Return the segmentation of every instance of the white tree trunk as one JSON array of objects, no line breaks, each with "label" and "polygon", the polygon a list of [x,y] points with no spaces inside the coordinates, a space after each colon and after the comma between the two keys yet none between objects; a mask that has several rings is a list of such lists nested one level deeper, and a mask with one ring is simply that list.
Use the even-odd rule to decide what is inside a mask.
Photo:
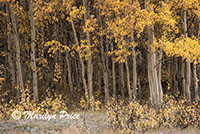
[{"label": "white tree trunk", "polygon": [[[191,101],[191,94],[190,90],[191,82],[191,65],[189,61],[186,61],[185,65],[186,67],[186,72],[185,70],[186,75],[185,73],[186,78],[185,83],[185,94],[188,100]],[[184,14],[183,18],[184,22],[184,30],[185,38],[189,37],[188,36],[187,29],[187,17],[186,10],[184,10],[183,16]]]},{"label": "white tree trunk", "polygon": [[[160,79],[159,78],[160,73],[159,73],[157,68],[156,66],[158,62],[157,60],[158,60],[156,52],[155,53],[152,49],[152,47],[155,47],[153,42],[154,34],[154,29],[153,25],[152,25],[147,28],[148,30],[148,53],[149,51],[148,56],[148,76],[150,92],[151,102],[153,106],[158,106],[162,103],[162,99],[163,93]],[[148,8],[145,2],[145,7],[148,11]],[[144,1],[147,2],[147,1],[148,0]]]}]

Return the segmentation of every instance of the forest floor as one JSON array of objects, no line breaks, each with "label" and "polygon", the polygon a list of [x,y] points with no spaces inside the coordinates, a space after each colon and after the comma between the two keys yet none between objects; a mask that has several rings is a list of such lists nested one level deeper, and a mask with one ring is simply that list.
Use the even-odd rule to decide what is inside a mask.
[{"label": "forest floor", "polygon": [[[110,128],[113,128],[108,124],[106,122],[107,117],[106,114],[99,112],[90,112],[92,113],[89,112],[85,113],[77,113],[80,115],[78,119],[71,119],[67,118],[57,119],[52,119],[48,121],[42,120],[29,120],[31,119],[12,120],[8,121],[0,122],[0,134],[120,134],[120,132],[114,131]],[[145,132],[145,134],[200,134],[200,130],[189,127],[191,128],[181,129],[177,129],[179,128],[173,129],[162,129]]]}]

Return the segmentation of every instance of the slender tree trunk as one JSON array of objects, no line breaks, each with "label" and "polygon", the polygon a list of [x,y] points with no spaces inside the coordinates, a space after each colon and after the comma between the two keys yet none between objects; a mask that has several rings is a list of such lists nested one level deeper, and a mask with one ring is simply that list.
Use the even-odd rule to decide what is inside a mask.
[{"label": "slender tree trunk", "polygon": [[35,31],[34,18],[33,13],[32,0],[29,0],[29,14],[31,29],[31,57],[32,69],[33,81],[33,85],[34,99],[36,102],[37,104],[39,100],[38,93],[38,82],[37,69],[35,55]]},{"label": "slender tree trunk", "polygon": [[109,94],[108,79],[108,69],[106,63],[107,63],[107,59],[106,56],[108,55],[105,55],[103,45],[103,39],[101,36],[101,56],[102,54],[101,58],[102,57],[103,71],[103,75],[104,85],[105,99],[105,104],[108,100],[109,98]]},{"label": "slender tree trunk", "polygon": [[[68,93],[66,92],[67,86],[67,66],[68,65],[64,64],[63,75],[63,83],[64,81],[63,85],[63,89],[66,94]],[[65,61],[65,60],[64,59],[64,61]]]},{"label": "slender tree trunk", "polygon": [[[80,54],[79,52],[79,57],[81,65],[81,71],[83,83],[85,91],[85,95],[87,103],[87,109],[89,109],[90,101],[88,90],[88,89],[85,77],[85,67],[84,62],[80,55]],[[74,35],[75,41],[77,45],[79,44],[77,35],[75,27],[73,21],[71,22]]]},{"label": "slender tree trunk", "polygon": [[[181,73],[181,78],[182,84],[181,82],[182,86],[181,86],[183,94],[186,95],[186,87],[185,83],[186,85],[185,78],[185,73],[186,69],[185,71],[185,65],[186,65],[183,58],[180,59]],[[183,21],[182,22],[182,29],[184,30],[182,30],[185,35],[184,29],[185,29],[184,23],[185,25],[185,21],[184,17],[183,12],[181,12],[181,16]]]},{"label": "slender tree trunk", "polygon": [[199,89],[198,84],[197,70],[196,64],[193,63],[193,75],[194,79],[193,77],[194,81],[194,86],[195,96],[195,100],[197,100],[198,96],[198,87]]},{"label": "slender tree trunk", "polygon": [[[106,47],[105,45],[106,51],[104,51],[103,37],[101,35],[100,40],[100,45],[101,53],[101,57],[103,68],[103,76],[104,84],[105,100],[105,104],[108,100],[110,95],[109,94],[109,86],[108,79],[109,81],[108,74],[108,68],[109,70],[108,65],[108,57],[106,53],[108,52],[108,44],[106,41]],[[98,15],[98,16],[100,24],[101,28],[102,26],[102,22],[100,14],[100,11]]]},{"label": "slender tree trunk", "polygon": [[119,78],[120,76],[119,80],[121,92],[122,97],[125,98],[125,90],[124,77],[124,63],[120,63],[119,66]]},{"label": "slender tree trunk", "polygon": [[[186,81],[185,86],[185,94],[188,100],[191,101],[191,94],[190,90],[191,82],[191,65],[189,61],[186,61],[186,66],[185,64],[186,68],[185,74],[186,73],[185,75],[186,77],[185,83]],[[183,17],[184,23],[184,30],[185,38],[189,37],[188,36],[187,29],[187,16],[186,11],[185,9],[183,15],[185,16]]]},{"label": "slender tree trunk", "polygon": [[[198,83],[197,70],[196,64],[193,63],[193,72],[194,82],[195,96],[195,100],[197,100],[199,92],[198,93],[199,86],[198,88]],[[198,21],[197,25],[198,23],[198,27],[197,36],[198,40],[200,40],[200,17],[199,16]]]},{"label": "slender tree trunk", "polygon": [[159,101],[162,102],[163,91],[161,81],[161,73],[162,69],[161,66],[162,68],[162,63],[160,62],[162,58],[162,53],[163,53],[161,49],[160,50],[157,54],[157,61],[156,65],[158,65],[157,69],[158,75],[158,82],[159,90],[159,94],[160,98],[159,96]]},{"label": "slender tree trunk", "polygon": [[20,53],[21,53],[20,48],[20,44],[19,35],[17,27],[17,19],[15,13],[14,15],[14,10],[13,5],[9,5],[11,17],[12,27],[14,35],[14,39],[16,47],[16,68],[17,82],[17,86],[19,86],[19,89],[17,89],[17,97],[18,95],[17,100],[19,103],[20,99],[20,90],[24,91],[24,86],[22,74],[21,64],[21,60]]},{"label": "slender tree trunk", "polygon": [[73,97],[73,89],[72,76],[71,78],[72,75],[70,63],[69,57],[69,53],[67,51],[66,56],[67,67],[68,75],[68,80],[71,94]]},{"label": "slender tree trunk", "polygon": [[191,66],[190,62],[187,61],[186,64],[186,85],[185,83],[186,89],[186,95],[188,100],[191,101],[191,93],[190,89],[191,83]]},{"label": "slender tree trunk", "polygon": [[[93,87],[93,69],[92,56],[89,56],[89,58],[87,62],[87,73],[88,83],[88,87],[90,99],[90,102],[93,106],[94,102]],[[89,12],[87,0],[83,0],[83,7],[85,7],[86,11],[86,13],[84,15],[84,22],[86,23],[87,20],[89,16]],[[90,33],[88,32],[86,32],[86,37],[89,42],[90,45],[91,42],[90,37]],[[90,49],[89,52],[91,51]]]},{"label": "slender tree trunk", "polygon": [[87,84],[85,77],[85,66],[82,58],[80,58],[81,67],[82,73],[83,84],[85,89],[85,94],[87,102],[87,109],[89,109],[90,105],[90,98]]},{"label": "slender tree trunk", "polygon": [[109,94],[108,80],[108,74],[107,70],[103,70],[103,74],[104,84],[105,98],[105,104],[108,100],[110,95]]},{"label": "slender tree trunk", "polygon": [[[116,95],[116,82],[115,69],[115,63],[113,59],[112,60],[112,74],[113,88],[113,96],[115,99]],[[113,41],[111,44],[111,50],[113,53],[114,50],[113,45]],[[114,58],[113,55],[112,58]]]},{"label": "slender tree trunk", "polygon": [[[142,77],[140,72],[140,76],[138,73],[137,78],[138,82],[137,80],[138,84],[138,94],[137,92],[138,96],[138,100],[139,98],[141,100],[143,95],[142,90],[142,84],[141,86],[142,82]],[[141,63],[142,59],[142,55],[141,52],[138,56],[138,59],[139,63],[137,64],[142,65]]]},{"label": "slender tree trunk", "polygon": [[[132,52],[132,61],[133,65],[132,63],[133,78],[133,91],[134,89],[133,94],[136,98],[137,92],[137,69],[136,56],[135,47],[133,47]],[[134,44],[134,35],[132,32],[132,37],[131,35],[132,38],[131,40]]]},{"label": "slender tree trunk", "polygon": [[[156,65],[158,65],[157,70],[158,75],[157,73],[158,77],[158,86],[159,98],[159,102],[162,103],[163,91],[161,81],[162,77],[161,72],[162,74],[162,61],[161,63],[163,52],[161,48],[160,48],[159,52],[158,50],[156,57],[157,55],[157,61]],[[166,5],[166,0],[164,0],[164,1]],[[164,31],[163,34],[164,36]]]},{"label": "slender tree trunk", "polygon": [[[80,68],[81,68],[80,65],[81,67],[79,60],[77,59],[75,63],[76,65],[76,71],[78,75],[81,71]],[[77,83],[77,88],[80,89],[81,87],[81,75],[79,75],[75,78],[78,78],[76,79]]]},{"label": "slender tree trunk", "polygon": [[80,81],[79,80],[80,76],[76,74],[79,74],[79,60],[76,59],[76,57],[72,58],[71,59],[73,62],[70,61],[70,54],[68,53],[70,66],[71,74],[71,80],[73,89],[74,89],[74,85],[76,85],[78,90],[79,89],[81,88],[80,85]]},{"label": "slender tree trunk", "polygon": [[[14,63],[13,59],[14,61],[13,52],[12,42],[11,39],[12,41],[11,36],[12,36],[11,33],[11,21],[9,15],[7,17],[7,28],[8,32],[7,36],[8,50],[8,57],[9,67],[9,71],[11,75],[12,91],[13,95],[15,92],[15,87],[16,83],[15,74],[15,67]],[[9,8],[7,4],[6,9],[7,14],[9,14]]]},{"label": "slender tree trunk", "polygon": [[93,106],[94,102],[93,87],[93,68],[92,61],[92,57],[90,56],[88,61],[87,64],[87,71],[88,81],[88,85],[90,100],[90,102]]},{"label": "slender tree trunk", "polygon": [[[64,74],[63,62],[63,57],[61,52],[59,52],[59,62],[61,70],[61,72],[63,72],[62,74]],[[58,89],[63,89],[64,83],[63,75],[61,75],[60,82],[59,86],[60,84],[60,88]],[[58,90],[59,92],[60,95],[61,90]],[[61,35],[60,38],[62,38],[62,35],[60,34]]]},{"label": "slender tree trunk", "polygon": [[[99,90],[103,89],[102,88],[102,66],[99,66],[98,69],[98,77],[97,75],[98,79],[97,77],[98,85]],[[99,54],[99,59],[98,60],[99,62],[97,63],[101,63],[101,56]]]},{"label": "slender tree trunk", "polygon": [[173,86],[173,82],[174,78],[173,80],[174,73],[173,70],[174,72],[174,66],[172,66],[176,63],[173,64],[173,62],[174,61],[170,60],[168,62],[168,67],[169,77],[168,75],[169,83],[169,87],[172,87]]},{"label": "slender tree trunk", "polygon": [[[102,72],[102,67],[100,66],[98,66],[97,71],[97,85],[99,90],[101,90],[102,87],[101,86]],[[101,55],[99,55],[97,59],[98,61],[96,62],[101,63]]]},{"label": "slender tree trunk", "polygon": [[183,58],[180,59],[181,69],[181,78],[182,84],[181,88],[182,86],[182,91],[184,95],[186,93],[185,84],[185,61],[184,63]]},{"label": "slender tree trunk", "polygon": [[138,99],[141,100],[142,96],[142,91],[141,84],[140,80],[141,81],[139,77],[138,77],[137,81],[138,79]]},{"label": "slender tree trunk", "polygon": [[126,72],[127,78],[127,85],[129,97],[129,100],[132,100],[132,96],[133,96],[130,84],[130,74],[128,62],[127,60],[128,60],[126,56],[125,61]]},{"label": "slender tree trunk", "polygon": [[109,92],[109,62],[108,57],[109,45],[107,41],[106,42],[106,50],[105,61],[106,65],[105,63],[106,67],[105,65],[106,69],[106,76],[107,90],[107,98],[105,102],[107,102],[107,101],[109,98],[110,97]]},{"label": "slender tree trunk", "polygon": [[101,74],[102,76],[101,68],[98,68],[97,73],[97,78],[98,84],[98,88],[100,91],[102,87],[101,86]]},{"label": "slender tree trunk", "polygon": [[174,64],[174,74],[175,72],[174,76],[175,74],[174,81],[174,85],[175,93],[177,94],[179,92],[179,88],[178,75],[178,68],[177,57],[175,57],[173,58]]},{"label": "slender tree trunk", "polygon": [[[66,94],[68,93],[66,92],[67,90],[67,65],[65,64],[63,64],[63,89]],[[61,26],[63,27],[62,30],[63,42],[67,44],[66,37],[66,33],[64,29],[64,25]],[[68,61],[66,61],[66,56],[64,59],[63,57],[63,61],[64,63]]]}]

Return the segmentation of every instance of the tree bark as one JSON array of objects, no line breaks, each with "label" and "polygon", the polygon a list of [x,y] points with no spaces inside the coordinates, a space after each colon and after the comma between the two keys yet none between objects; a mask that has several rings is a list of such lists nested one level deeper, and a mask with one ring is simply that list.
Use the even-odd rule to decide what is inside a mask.
[{"label": "tree bark", "polygon": [[7,34],[8,32],[7,36],[8,50],[8,57],[9,67],[9,71],[11,75],[12,92],[14,95],[15,91],[16,80],[15,77],[16,77],[15,74],[15,67],[14,63],[13,59],[14,61],[13,52],[12,40],[11,37],[12,39],[11,35],[12,37],[11,31],[12,33],[11,28],[11,22],[9,14],[10,14],[9,9],[9,5],[6,5],[6,11],[8,15],[7,18]]},{"label": "tree bark", "polygon": [[199,89],[198,84],[197,70],[196,64],[193,63],[193,75],[194,79],[193,77],[194,82],[194,86],[195,96],[195,100],[197,100],[198,96],[198,87]]},{"label": "tree bark", "polygon": [[178,75],[178,68],[177,57],[175,57],[173,58],[174,66],[174,76],[175,74],[174,79],[174,85],[175,93],[177,94],[179,92],[179,88]]},{"label": "tree bark", "polygon": [[[113,97],[116,98],[116,81],[115,68],[115,63],[113,59],[112,60],[112,74],[113,88]],[[113,53],[114,50],[113,45],[113,41],[111,44],[111,50]],[[113,56],[112,54],[112,58],[115,58]]]},{"label": "tree bark", "polygon": [[[196,64],[193,63],[193,70],[194,84],[195,96],[195,100],[199,99],[198,98],[199,91],[197,90],[199,89],[198,84],[197,70]],[[198,17],[198,21],[197,25],[198,23],[198,29],[197,34],[198,42],[200,39],[200,17]]]},{"label": "tree bark", "polygon": [[161,79],[161,75],[162,71],[161,73],[162,69],[162,63],[160,62],[162,58],[162,53],[163,53],[161,49],[160,50],[157,54],[157,61],[156,65],[158,65],[157,69],[158,75],[158,82],[159,90],[160,100],[158,101],[162,102],[163,91],[161,81],[162,77]]},{"label": "tree bark", "polygon": [[[185,83],[186,81],[185,86],[185,94],[188,100],[191,101],[191,94],[190,90],[191,82],[191,65],[189,61],[186,61],[185,65],[186,67],[186,72],[185,70],[186,75],[185,73],[186,78]],[[184,30],[185,38],[189,37],[188,36],[187,29],[187,17],[186,10],[184,10],[183,16],[184,14],[183,18],[184,22]]]},{"label": "tree bark", "polygon": [[[102,75],[102,65],[100,64],[97,69],[97,77],[96,75],[97,79],[97,82],[98,90],[101,90],[102,86],[101,88],[102,81],[101,83]],[[97,59],[99,64],[100,62],[101,63],[101,55],[99,55]]]},{"label": "tree bark", "polygon": [[[107,41],[104,49],[103,38],[101,35],[100,40],[100,45],[101,53],[101,57],[103,68],[103,76],[104,84],[105,100],[105,104],[106,104],[108,100],[110,95],[109,94],[109,84],[108,79],[109,81],[108,74],[108,68],[109,70],[108,65],[108,55],[106,54],[108,51],[108,45]],[[102,26],[102,22],[100,14],[100,11],[98,15],[98,16],[100,24],[101,28]],[[105,48],[105,52],[104,50]]]},{"label": "tree bark", "polygon": [[35,51],[35,44],[36,46],[35,41],[36,37],[35,32],[34,17],[33,13],[32,0],[27,1],[29,2],[29,14],[31,29],[31,57],[32,69],[33,85],[34,99],[37,104],[39,100],[38,93],[38,83],[37,68],[36,64]]},{"label": "tree bark", "polygon": [[102,54],[101,58],[102,57],[103,71],[103,75],[104,85],[105,99],[105,104],[108,100],[109,98],[109,94],[108,79],[108,69],[106,64],[108,61],[106,60],[108,60],[106,56],[108,56],[104,53],[103,42],[102,44],[103,38],[101,37],[102,38],[101,41],[101,56]]},{"label": "tree bark", "polygon": [[17,86],[19,86],[19,89],[17,89],[17,102],[21,101],[20,100],[20,90],[24,91],[24,86],[22,74],[21,64],[21,60],[20,53],[21,53],[20,48],[20,44],[19,33],[17,27],[17,19],[15,13],[14,15],[14,10],[13,5],[10,4],[9,6],[11,17],[12,27],[14,35],[14,39],[16,47],[16,72],[17,82]]},{"label": "tree bark", "polygon": [[[93,69],[92,56],[89,56],[89,58],[87,62],[87,73],[88,83],[88,87],[90,99],[90,102],[93,106],[94,102],[93,87]],[[86,13],[84,15],[84,21],[86,24],[86,22],[89,17],[89,12],[87,0],[83,0],[83,7],[85,7],[86,11]],[[90,37],[90,33],[88,32],[86,32],[86,37],[89,42],[90,45],[91,42]],[[91,51],[90,49],[89,52]]]},{"label": "tree bark", "polygon": [[[136,98],[137,92],[137,67],[136,56],[135,47],[133,47],[132,50],[132,64],[133,78],[133,86],[132,84],[133,88],[133,94]],[[131,35],[132,38],[131,40],[134,44],[134,35],[132,32],[132,37]]]},{"label": "tree bark", "polygon": [[[81,71],[83,83],[85,91],[85,95],[87,103],[87,108],[88,110],[90,105],[90,101],[89,94],[87,84],[85,77],[85,67],[84,62],[80,55],[81,55],[79,51],[79,56],[81,67]],[[73,21],[70,23],[72,24],[72,28],[75,40],[75,41],[78,46],[79,43],[76,31]]]},{"label": "tree bark", "polygon": [[186,89],[186,96],[189,101],[191,101],[191,93],[190,89],[191,83],[191,65],[189,61],[187,61],[186,64],[186,85],[185,83]]},{"label": "tree bark", "polygon": [[73,97],[73,89],[72,76],[71,78],[72,75],[70,63],[69,56],[69,52],[66,53],[66,58],[65,56],[67,64],[68,78],[69,85],[71,94]]},{"label": "tree bark", "polygon": [[[156,66],[158,62],[157,60],[158,60],[156,52],[155,53],[152,49],[152,47],[155,47],[153,42],[154,34],[154,26],[152,25],[147,28],[148,32],[148,53],[149,51],[148,56],[148,76],[149,86],[150,90],[151,102],[153,106],[159,106],[162,102],[162,98],[163,94],[162,87],[160,82],[161,82],[158,75],[159,75],[158,70]],[[148,11],[148,8],[145,2],[145,7]],[[148,0],[144,1],[147,2],[147,1]]]},{"label": "tree bark", "polygon": [[[76,68],[76,73],[79,74],[81,71],[80,67],[81,69],[80,65],[81,67],[79,60],[78,59],[74,61],[77,61],[75,62]],[[81,87],[81,78],[82,80],[81,75],[79,75],[76,77],[77,84],[77,88],[80,89]]]},{"label": "tree bark", "polygon": [[127,60],[128,60],[126,56],[125,61],[126,72],[127,78],[127,85],[129,97],[129,100],[132,100],[132,96],[133,96],[130,84],[130,74],[128,62]]},{"label": "tree bark", "polygon": [[124,77],[124,63],[119,63],[119,76],[120,78],[119,79],[120,87],[122,98],[125,98],[125,90]]},{"label": "tree bark", "polygon": [[181,71],[181,76],[182,86],[181,86],[183,94],[187,93],[186,92],[185,83],[185,61],[184,63],[183,58],[180,59]]}]

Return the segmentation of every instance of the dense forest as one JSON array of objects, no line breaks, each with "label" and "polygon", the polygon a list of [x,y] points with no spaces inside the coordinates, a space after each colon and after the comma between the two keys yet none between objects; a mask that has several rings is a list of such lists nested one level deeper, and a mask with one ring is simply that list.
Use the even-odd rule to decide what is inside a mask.
[{"label": "dense forest", "polygon": [[[173,96],[176,101],[186,98],[188,104],[195,102],[199,102],[200,88],[199,80],[200,76],[200,0],[0,0],[0,78],[1,108],[12,103],[16,105],[21,105],[25,104],[23,97],[29,94],[30,100],[37,105],[41,104],[46,98],[52,96],[55,100],[60,94],[64,98],[62,104],[66,104],[71,110],[79,105],[86,110],[91,110],[93,106],[98,104],[105,105],[114,99],[128,102],[135,101],[141,104],[148,104],[157,109],[162,107],[166,95]],[[199,103],[196,108],[198,113]],[[1,113],[6,112],[1,109]]]}]

